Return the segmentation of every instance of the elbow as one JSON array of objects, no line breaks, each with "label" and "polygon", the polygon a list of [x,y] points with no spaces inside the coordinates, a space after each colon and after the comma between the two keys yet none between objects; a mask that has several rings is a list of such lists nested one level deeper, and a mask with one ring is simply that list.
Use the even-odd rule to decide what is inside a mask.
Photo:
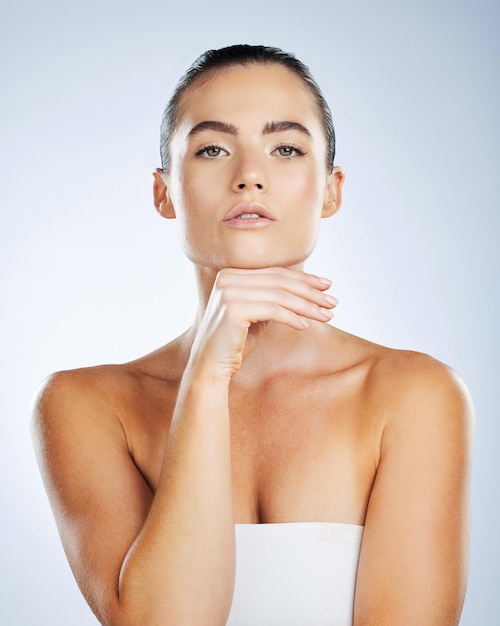
[{"label": "elbow", "polygon": [[102,626],[225,626],[230,613],[230,607],[218,607],[214,609],[205,609],[195,602],[190,606],[183,606],[181,602],[177,601],[167,603],[164,599],[155,602],[151,601],[147,602],[142,601],[138,603],[122,598],[114,601],[104,613],[94,611]]}]

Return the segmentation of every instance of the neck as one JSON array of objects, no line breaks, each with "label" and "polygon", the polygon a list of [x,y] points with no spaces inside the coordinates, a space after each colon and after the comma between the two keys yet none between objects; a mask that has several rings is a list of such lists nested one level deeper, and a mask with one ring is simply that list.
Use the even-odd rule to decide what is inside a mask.
[{"label": "neck", "polygon": [[208,303],[218,272],[218,270],[210,268],[195,266],[195,275],[198,294],[198,309],[195,324],[196,329],[201,321]]}]

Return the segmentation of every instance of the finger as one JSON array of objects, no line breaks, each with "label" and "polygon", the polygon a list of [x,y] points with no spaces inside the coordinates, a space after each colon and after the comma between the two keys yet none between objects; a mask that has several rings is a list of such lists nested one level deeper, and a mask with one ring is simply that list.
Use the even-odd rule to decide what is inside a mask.
[{"label": "finger", "polygon": [[[250,299],[263,298],[260,290],[265,289],[276,292],[271,299],[279,301],[284,293],[288,292],[326,308],[332,308],[338,304],[338,300],[325,292],[326,284],[322,283],[321,290],[317,285],[318,278],[311,275],[303,276],[303,272],[289,271],[283,272],[279,271],[257,272],[244,270],[245,274],[240,271],[224,273],[218,277],[217,287],[224,291],[247,289]],[[236,290],[237,297],[245,298],[244,294]],[[252,290],[256,291],[254,295],[250,294]]]},{"label": "finger", "polygon": [[278,303],[284,303],[287,308],[294,308],[292,303],[298,299],[311,303],[319,307],[329,309],[333,308],[339,303],[336,298],[300,281],[287,279],[278,281],[271,279],[249,277],[242,280],[233,281],[230,286],[220,284],[221,298],[223,302],[246,301],[274,301]]},{"label": "finger", "polygon": [[[298,314],[291,310],[281,306],[274,302],[260,302],[245,303],[239,302],[227,307],[226,314],[228,317],[233,318],[234,323],[238,319],[243,320],[247,326],[261,322],[267,322],[272,321],[284,324],[298,330],[303,330],[308,327],[307,321]],[[328,321],[324,318],[322,321]]]},{"label": "finger", "polygon": [[287,278],[304,282],[322,290],[328,289],[333,284],[330,279],[307,273],[306,272],[279,267],[268,267],[264,268],[252,269],[228,268],[223,270],[218,274],[224,274],[238,276],[246,276],[257,279],[258,276],[273,276]]},{"label": "finger", "polygon": [[284,289],[251,289],[239,287],[226,290],[221,297],[222,302],[227,306],[232,307],[249,323],[257,321],[269,321],[276,318],[258,318],[257,312],[267,311],[259,305],[263,304],[268,307],[272,307],[273,314],[279,308],[289,311],[300,317],[304,317],[322,322],[329,321],[334,316],[330,309],[333,305],[325,307],[322,302],[317,303],[297,295]]}]

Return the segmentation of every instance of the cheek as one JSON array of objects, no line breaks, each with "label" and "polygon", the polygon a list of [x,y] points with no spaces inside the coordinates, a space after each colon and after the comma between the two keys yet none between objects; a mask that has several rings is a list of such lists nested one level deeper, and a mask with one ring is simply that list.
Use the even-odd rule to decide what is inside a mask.
[{"label": "cheek", "polygon": [[310,220],[313,215],[320,217],[322,210],[325,197],[326,187],[326,177],[319,175],[316,168],[312,168],[299,176],[290,177],[288,185],[290,194],[298,208],[299,216],[305,220]]},{"label": "cheek", "polygon": [[187,209],[196,211],[201,206],[206,205],[210,205],[211,199],[215,198],[220,191],[221,183],[220,185],[221,178],[216,171],[215,173],[209,167],[185,167],[179,187],[179,194],[183,199],[183,204]]},{"label": "cheek", "polygon": [[183,224],[188,225],[194,218],[199,219],[200,215],[205,214],[204,205],[208,196],[206,187],[203,182],[197,177],[192,176],[189,171],[184,171],[174,183],[172,193],[172,199],[176,212],[177,219]]},{"label": "cheek", "polygon": [[187,173],[182,182],[176,187],[173,198],[177,221],[177,227],[182,247],[189,258],[198,248],[202,248],[213,240],[214,217],[217,212],[217,204],[211,182],[202,180],[198,177],[191,176]]},{"label": "cheek", "polygon": [[317,240],[319,231],[326,190],[326,177],[318,174],[318,170],[315,168],[308,172],[307,176],[295,179],[292,187],[295,209],[294,221],[290,225],[293,232],[293,239],[309,249],[309,254],[312,250]]}]

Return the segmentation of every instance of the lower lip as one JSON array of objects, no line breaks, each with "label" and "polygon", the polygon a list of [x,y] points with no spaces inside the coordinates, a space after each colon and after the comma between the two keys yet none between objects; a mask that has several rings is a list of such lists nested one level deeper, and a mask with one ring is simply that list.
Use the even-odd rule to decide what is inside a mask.
[{"label": "lower lip", "polygon": [[270,219],[262,217],[256,218],[236,218],[228,220],[224,220],[222,223],[226,226],[236,229],[248,229],[248,230],[264,228],[265,227],[274,224],[275,220]]}]

